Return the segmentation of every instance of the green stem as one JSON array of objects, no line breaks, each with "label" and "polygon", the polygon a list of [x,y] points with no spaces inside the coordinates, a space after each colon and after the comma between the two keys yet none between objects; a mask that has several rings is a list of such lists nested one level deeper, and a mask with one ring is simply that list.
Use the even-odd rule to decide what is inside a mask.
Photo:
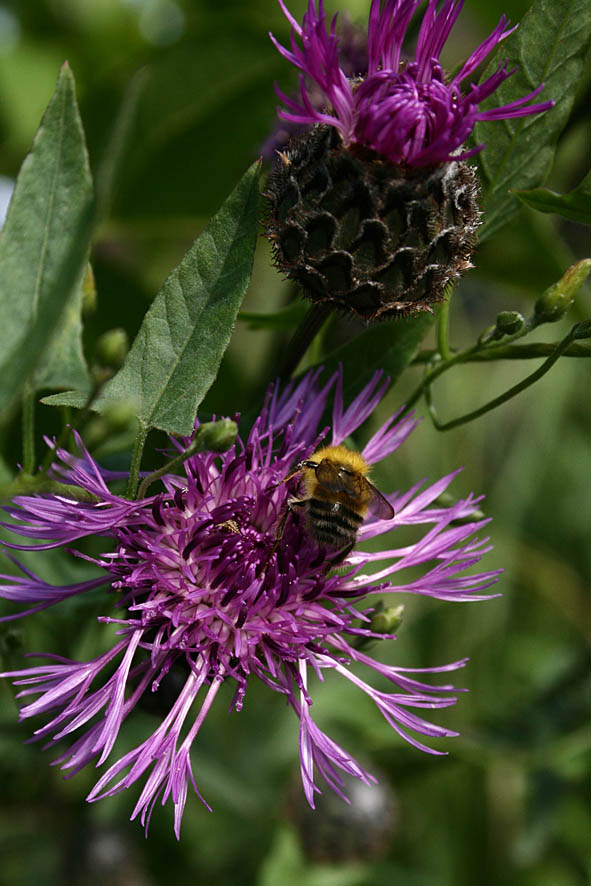
[{"label": "green stem", "polygon": [[449,314],[452,291],[452,287],[450,284],[445,291],[443,303],[441,303],[437,327],[437,341],[438,351],[442,359],[446,361],[450,359],[453,355],[449,345]]},{"label": "green stem", "polygon": [[172,472],[189,458],[197,452],[203,449],[203,445],[199,439],[195,439],[186,450],[143,479],[137,494],[137,499],[143,499],[150,485],[165,475]]},{"label": "green stem", "polygon": [[457,353],[452,356],[446,361],[438,360],[439,356],[439,352],[434,352],[429,363],[436,364],[432,370],[427,369],[423,378],[411,396],[406,399],[406,403],[402,415],[406,414],[414,405],[435,380],[438,377],[449,369],[461,362],[466,362],[473,353],[479,349],[480,345],[476,344],[465,351]]},{"label": "green stem", "polygon": [[[459,363],[483,361],[497,359],[503,359],[511,355],[511,348],[514,342],[528,334],[535,326],[535,318],[530,318],[519,331],[510,336],[506,336],[502,344],[497,344],[493,341],[485,341],[481,338],[474,345],[463,351],[454,353],[446,360],[440,360],[440,351],[423,352],[422,359],[415,358],[415,363],[427,362],[427,370],[422,380],[413,393],[407,400],[403,414],[407,413],[439,376]],[[554,353],[555,345],[550,345],[550,356]],[[532,348],[536,345],[526,345],[525,348]],[[435,365],[429,372],[429,364]],[[577,356],[587,356],[587,354],[577,354]],[[532,353],[532,357],[541,355]]]},{"label": "green stem", "polygon": [[425,390],[425,396],[431,417],[436,428],[441,431],[448,430],[471,421],[496,408],[514,397],[541,378],[561,356],[577,335],[579,325],[577,324],[560,343],[556,345],[552,353],[540,367],[519,383],[479,408],[471,412],[445,423],[440,422],[433,404],[430,387]]},{"label": "green stem", "polygon": [[128,499],[135,500],[138,483],[142,456],[148,430],[144,424],[140,423],[137,436],[135,442],[130,468],[128,485],[126,495]]},{"label": "green stem", "polygon": [[152,483],[175,470],[196,453],[208,450],[212,452],[225,452],[233,445],[236,439],[238,428],[234,421],[227,419],[221,419],[215,422],[209,422],[201,425],[196,429],[194,439],[186,450],[170,460],[163,466],[145,477],[140,486],[137,497],[141,499],[145,497],[147,490]]},{"label": "green stem", "polygon": [[[507,359],[537,359],[549,356],[555,351],[556,343],[543,343],[539,342],[522,345],[501,345],[494,347],[488,347],[483,350],[469,354],[462,362],[482,362]],[[582,358],[591,357],[591,347],[587,344],[572,342],[563,353],[564,357]],[[431,363],[439,351],[430,349],[421,351],[414,358],[410,365],[418,365]]]},{"label": "green stem", "polygon": [[33,474],[35,467],[35,451],[34,422],[35,416],[34,411],[35,407],[34,394],[30,387],[26,384],[24,394],[22,408],[23,448],[23,472],[29,474]]}]

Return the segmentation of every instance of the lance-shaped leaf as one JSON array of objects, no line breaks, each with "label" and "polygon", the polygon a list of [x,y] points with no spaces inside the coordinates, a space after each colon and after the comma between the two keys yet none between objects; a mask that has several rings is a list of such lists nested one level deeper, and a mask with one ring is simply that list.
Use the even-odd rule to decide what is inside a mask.
[{"label": "lance-shaped leaf", "polygon": [[59,322],[33,374],[32,387],[36,390],[47,388],[57,389],[74,387],[82,389],[90,386],[90,378],[82,347],[82,310],[83,296],[81,284],[79,285],[64,309]]},{"label": "lance-shaped leaf", "polygon": [[[69,308],[74,292],[80,287],[88,253],[93,214],[93,190],[82,126],[76,102],[74,80],[66,63],[61,70],[55,91],[45,113],[29,154],[22,165],[0,240],[0,417],[7,417],[19,391],[28,379],[34,384],[71,385],[75,378],[82,384],[86,377],[86,369],[79,344],[79,327]],[[36,378],[31,378],[35,368],[39,367]]]},{"label": "lance-shaped leaf", "polygon": [[[500,47],[500,58],[507,57],[509,70],[517,66],[517,71],[500,86],[484,108],[508,104],[531,92],[541,83],[546,83],[543,92],[535,101],[554,99],[555,107],[544,113],[528,117],[479,123],[475,128],[476,141],[487,145],[479,156],[483,181],[485,220],[478,235],[482,241],[508,221],[518,211],[519,201],[510,189],[533,189],[543,182],[551,167],[558,138],[569,115],[591,38],[591,4],[586,0],[536,0],[521,22],[519,27]],[[498,63],[497,59],[483,76],[491,74]]]},{"label": "lance-shaped leaf", "polygon": [[[258,183],[259,163],[254,163],[164,284],[147,313],[122,368],[106,386],[92,408],[103,413],[111,404],[122,401],[136,403],[136,416],[145,428],[155,427],[170,433],[188,434],[192,431],[198,407],[215,378],[224,352],[229,342],[236,316],[250,280],[258,223]],[[43,402],[55,405],[84,405],[85,397],[74,392],[45,398]]]},{"label": "lance-shaped leaf", "polygon": [[559,214],[568,219],[583,224],[591,225],[591,169],[575,188],[566,194],[562,195],[547,189],[542,188],[515,192],[517,197],[525,204],[541,212]]}]

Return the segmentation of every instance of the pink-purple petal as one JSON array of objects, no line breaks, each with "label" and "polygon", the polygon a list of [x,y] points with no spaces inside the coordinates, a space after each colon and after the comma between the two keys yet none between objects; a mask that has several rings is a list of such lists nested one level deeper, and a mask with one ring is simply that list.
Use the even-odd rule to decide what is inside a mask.
[{"label": "pink-purple petal", "polygon": [[540,113],[550,108],[554,102],[523,106],[531,98],[489,111],[478,112],[478,105],[514,72],[502,68],[480,86],[471,85],[462,95],[463,83],[516,28],[506,28],[506,17],[502,16],[496,28],[468,57],[457,75],[448,83],[439,63],[439,56],[462,9],[463,0],[445,0],[437,12],[438,0],[430,0],[422,18],[414,60],[401,63],[401,50],[411,18],[420,5],[419,0],[372,0],[368,24],[368,73],[364,80],[352,89],[339,62],[339,40],[335,32],[335,19],[327,32],[322,1],[317,4],[310,0],[301,28],[282,1],[278,1],[291,27],[291,51],[283,47],[271,34],[271,39],[282,56],[317,84],[326,99],[321,106],[313,102],[305,82],[301,86],[301,105],[284,95],[283,100],[291,110],[279,112],[284,119],[303,124],[322,123],[339,129],[345,145],[355,142],[377,151],[393,163],[419,167],[445,163],[474,154],[483,147],[460,151],[477,120],[500,120]]}]

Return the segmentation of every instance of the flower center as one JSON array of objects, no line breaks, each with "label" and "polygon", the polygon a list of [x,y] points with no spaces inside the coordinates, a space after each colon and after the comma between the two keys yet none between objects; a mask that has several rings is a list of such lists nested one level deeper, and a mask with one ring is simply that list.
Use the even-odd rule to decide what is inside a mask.
[{"label": "flower center", "polygon": [[234,679],[238,688],[233,704],[240,707],[248,676],[254,672],[265,682],[277,689],[281,666],[294,664],[355,618],[348,603],[340,600],[341,576],[330,573],[331,557],[311,538],[301,514],[294,513],[283,523],[288,489],[275,481],[264,483],[251,471],[249,484],[233,477],[233,496],[220,495],[220,476],[207,477],[155,497],[149,507],[139,511],[132,521],[116,529],[117,551],[110,559],[115,589],[121,590],[120,604],[127,609],[127,623],[141,633],[141,648],[150,659],[154,674],[154,687],[180,661],[196,672],[205,669],[208,675]]}]

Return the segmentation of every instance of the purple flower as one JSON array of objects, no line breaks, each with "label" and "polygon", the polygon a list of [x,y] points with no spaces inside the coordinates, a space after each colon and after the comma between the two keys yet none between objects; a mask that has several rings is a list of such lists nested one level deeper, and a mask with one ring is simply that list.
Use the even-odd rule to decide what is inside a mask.
[{"label": "purple flower", "polygon": [[[445,0],[437,13],[438,0],[430,0],[421,24],[414,60],[401,61],[401,49],[411,19],[422,0],[372,0],[368,24],[369,64],[367,76],[360,81],[348,79],[339,62],[339,41],[335,33],[336,15],[327,33],[322,0],[310,0],[301,27],[288,10],[282,0],[278,1],[291,26],[291,51],[284,47],[270,34],[273,43],[283,56],[301,71],[299,102],[276,89],[287,109],[278,112],[284,120],[302,124],[327,124],[338,129],[345,145],[358,144],[371,148],[394,163],[420,167],[469,157],[482,149],[484,145],[455,154],[472,131],[477,121],[521,117],[548,110],[554,103],[527,104],[541,92],[544,83],[524,98],[492,110],[480,111],[478,106],[517,70],[508,70],[506,59],[489,78],[477,85],[469,79],[499,43],[516,29],[507,27],[507,19],[503,15],[492,33],[468,58],[456,75],[449,78],[441,67],[439,56],[463,5],[463,0]],[[322,90],[329,107],[323,113],[310,99],[306,76]]]},{"label": "purple flower", "polygon": [[[66,738],[71,742],[55,762],[73,774],[94,760],[101,766],[109,757],[122,724],[145,694],[158,693],[161,682],[174,669],[179,687],[164,718],[142,743],[111,763],[88,796],[89,801],[116,794],[144,777],[144,787],[133,812],[147,828],[154,803],[171,799],[175,809],[175,831],[178,837],[190,780],[198,794],[190,757],[191,747],[224,680],[235,684],[232,709],[241,710],[249,679],[257,679],[285,698],[299,719],[301,771],[305,794],[312,807],[318,787],[315,770],[342,796],[342,771],[371,783],[373,777],[317,726],[312,717],[311,684],[332,669],[369,696],[391,727],[416,748],[439,755],[416,736],[437,739],[458,734],[427,722],[416,711],[446,707],[456,702],[454,686],[425,684],[423,674],[447,673],[465,665],[465,658],[442,667],[411,669],[382,664],[360,650],[360,639],[379,636],[371,628],[372,605],[361,601],[370,592],[388,595],[410,593],[457,601],[488,599],[481,593],[497,579],[498,571],[475,572],[471,569],[489,548],[487,539],[474,536],[488,521],[472,518],[479,500],[470,494],[449,508],[436,503],[457,473],[386,496],[396,512],[393,519],[367,519],[358,534],[361,542],[412,524],[427,527],[420,541],[374,553],[355,550],[345,558],[318,545],[308,532],[304,513],[291,512],[279,543],[276,534],[289,497],[301,490],[299,475],[285,482],[294,465],[312,454],[329,429],[319,432],[319,421],[333,391],[332,444],[340,444],[369,417],[387,389],[379,372],[347,408],[343,405],[341,372],[320,389],[316,371],[280,391],[274,386],[246,439],[221,455],[206,451],[185,461],[185,476],[169,474],[163,479],[164,491],[134,502],[109,493],[104,473],[78,440],[80,459],[58,448],[54,470],[61,478],[98,496],[96,503],[54,495],[19,496],[7,510],[17,523],[5,524],[36,544],[9,543],[17,551],[65,546],[92,534],[112,540],[112,549],[95,562],[105,572],[101,578],[55,588],[23,568],[23,577],[1,576],[0,595],[27,605],[25,615],[101,585],[109,585],[119,614],[99,619],[118,625],[118,639],[110,650],[87,662],[46,655],[46,664],[5,674],[21,686],[21,719],[43,714],[47,720],[33,735],[51,747]],[[394,453],[418,424],[411,415],[395,414],[371,438],[361,453],[370,465]],[[356,673],[354,663],[378,676],[383,688],[376,688]],[[189,441],[175,442],[181,451]]]}]

